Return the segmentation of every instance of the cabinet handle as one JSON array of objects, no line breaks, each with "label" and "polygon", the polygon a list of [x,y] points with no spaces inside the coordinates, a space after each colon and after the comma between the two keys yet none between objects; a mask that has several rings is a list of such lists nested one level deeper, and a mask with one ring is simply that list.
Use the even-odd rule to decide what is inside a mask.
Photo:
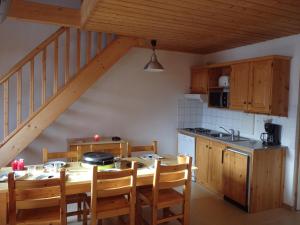
[{"label": "cabinet handle", "polygon": [[252,104],[252,102],[248,102],[248,104]]},{"label": "cabinet handle", "polygon": [[207,148],[210,146],[206,145],[206,149]]},{"label": "cabinet handle", "polygon": [[245,102],[244,100],[243,104],[247,104],[246,100]]},{"label": "cabinet handle", "polygon": [[212,147],[209,147],[209,149],[212,149]]},{"label": "cabinet handle", "polygon": [[222,149],[222,154],[221,161],[222,165],[224,161],[224,153],[225,149]]}]

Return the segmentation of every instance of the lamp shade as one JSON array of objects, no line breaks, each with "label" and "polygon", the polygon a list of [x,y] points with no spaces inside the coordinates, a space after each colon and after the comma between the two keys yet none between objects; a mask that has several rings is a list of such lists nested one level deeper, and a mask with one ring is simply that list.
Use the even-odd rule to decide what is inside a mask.
[{"label": "lamp shade", "polygon": [[164,69],[162,65],[158,62],[157,57],[154,51],[153,53],[149,62],[148,62],[144,68],[145,71],[150,72],[160,72],[164,71]]},{"label": "lamp shade", "polygon": [[144,68],[144,71],[151,72],[160,72],[164,71],[164,70],[163,66],[159,63],[155,52],[156,42],[156,40],[151,40],[151,43],[153,52],[150,60],[146,65]]}]

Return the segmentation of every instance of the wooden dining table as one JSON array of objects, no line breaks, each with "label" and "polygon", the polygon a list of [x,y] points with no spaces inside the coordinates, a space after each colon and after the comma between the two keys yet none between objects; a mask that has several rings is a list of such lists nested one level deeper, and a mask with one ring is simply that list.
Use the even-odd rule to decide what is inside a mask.
[{"label": "wooden dining table", "polygon": [[[68,162],[66,166],[67,181],[66,184],[66,194],[68,195],[82,193],[90,192],[91,188],[91,182],[92,172],[91,167],[89,168],[85,166],[80,162]],[[138,169],[137,176],[137,186],[151,185],[153,181],[154,169],[154,160],[150,159],[146,159],[138,157],[131,157],[129,158],[124,158],[125,160],[132,161],[136,161],[142,163],[144,166]],[[7,223],[8,189],[7,182],[0,182],[0,225],[6,225]],[[176,157],[171,155],[164,155],[161,160],[163,164],[170,165],[174,165],[178,164]],[[0,168],[0,172],[11,171],[11,167]],[[23,179],[32,179],[30,175]]]}]

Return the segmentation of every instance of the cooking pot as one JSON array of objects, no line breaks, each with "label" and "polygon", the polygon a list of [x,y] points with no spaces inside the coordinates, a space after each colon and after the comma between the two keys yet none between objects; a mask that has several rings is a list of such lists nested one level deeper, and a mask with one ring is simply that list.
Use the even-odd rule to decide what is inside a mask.
[{"label": "cooking pot", "polygon": [[84,167],[88,167],[96,165],[98,166],[98,170],[102,170],[114,168],[114,158],[113,154],[109,153],[99,152],[87,152],[83,154],[82,161],[82,166]]}]

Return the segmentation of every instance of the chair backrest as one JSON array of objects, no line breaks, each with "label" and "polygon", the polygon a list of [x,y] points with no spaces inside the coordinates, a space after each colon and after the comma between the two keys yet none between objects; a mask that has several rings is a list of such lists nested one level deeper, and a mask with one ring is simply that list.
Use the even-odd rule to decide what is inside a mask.
[{"label": "chair backrest", "polygon": [[183,195],[184,193],[184,198],[189,198],[191,186],[191,174],[192,162],[192,158],[188,156],[178,156],[177,160],[179,164],[175,165],[161,165],[161,161],[159,160],[155,160],[155,172],[153,182],[153,205],[156,205],[158,200],[159,190],[179,187],[183,186],[184,190]]},{"label": "chair backrest", "polygon": [[93,166],[93,172],[91,188],[91,209],[92,217],[96,215],[97,209],[97,198],[106,197],[116,196],[121,195],[128,195],[129,197],[130,204],[135,204],[136,200],[136,188],[137,166],[137,162],[132,162],[131,168],[118,171],[106,171],[108,172],[103,171],[97,172],[97,166]]},{"label": "chair backrest", "polygon": [[13,172],[8,175],[9,202],[9,225],[16,225],[16,211],[22,209],[32,209],[56,206],[60,206],[60,216],[61,224],[64,225],[66,224],[66,208],[65,185],[65,170],[60,171],[60,178],[56,178],[44,180],[15,180]]},{"label": "chair backrest", "polygon": [[116,157],[125,157],[126,155],[126,144],[124,143],[106,143],[108,144],[103,144],[91,145],[90,148],[84,148],[80,146],[77,147],[78,155],[78,159],[81,160],[83,154],[87,152],[105,152],[113,154]]},{"label": "chair backrest", "polygon": [[43,163],[45,163],[47,162],[51,159],[67,159],[69,161],[78,161],[79,159],[79,155],[78,151],[72,151],[54,152],[48,152],[50,151],[46,148],[44,148],[42,149],[43,157]]},{"label": "chair backrest", "polygon": [[158,141],[152,141],[152,144],[148,146],[131,146],[130,144],[126,144],[128,145],[127,150],[128,148],[128,156],[130,157],[132,152],[152,152],[156,154],[157,154],[158,148]]}]

